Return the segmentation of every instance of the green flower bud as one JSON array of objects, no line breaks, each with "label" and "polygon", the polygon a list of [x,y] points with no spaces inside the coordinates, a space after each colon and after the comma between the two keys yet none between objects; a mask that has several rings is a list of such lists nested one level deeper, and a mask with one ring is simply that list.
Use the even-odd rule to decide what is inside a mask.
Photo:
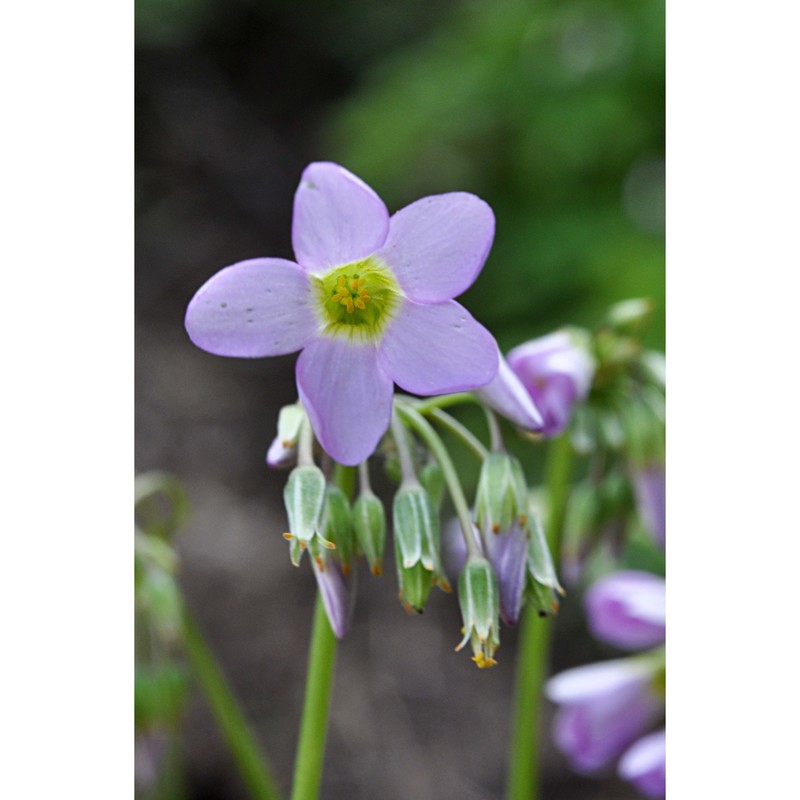
[{"label": "green flower bud", "polygon": [[497,663],[493,656],[499,645],[499,590],[497,578],[491,565],[484,557],[470,557],[467,562],[459,578],[458,589],[460,607],[464,624],[463,629],[464,637],[455,650],[461,650],[469,641],[474,654],[472,659],[480,669],[492,667]]},{"label": "green flower bud", "polygon": [[522,466],[516,458],[504,452],[493,452],[483,461],[476,494],[475,511],[478,524],[485,536],[491,533],[496,534],[508,530],[517,522],[524,528],[526,522],[528,494]]},{"label": "green flower bud", "polygon": [[292,470],[284,490],[284,500],[289,522],[290,532],[284,533],[283,537],[291,542],[290,557],[295,566],[299,565],[303,553],[316,534],[325,546],[332,549],[336,546],[320,535],[320,521],[326,494],[326,482],[322,472],[317,466],[301,466]]},{"label": "green flower bud", "polygon": [[640,332],[647,324],[654,309],[653,300],[641,298],[635,298],[619,302],[612,306],[607,313],[606,320],[609,325],[620,333],[633,334]]},{"label": "green flower bud", "polygon": [[382,563],[386,534],[386,517],[383,504],[377,496],[370,491],[365,491],[360,494],[353,507],[353,521],[358,544],[369,562],[372,573],[377,576],[382,574],[383,568]]},{"label": "green flower bud", "polygon": [[349,574],[355,544],[352,514],[349,501],[343,490],[336,485],[327,485],[321,523],[322,539],[331,541],[335,546],[336,553],[342,565],[342,571],[345,576]]},{"label": "green flower bud", "polygon": [[451,590],[442,568],[440,558],[440,528],[439,519],[430,497],[421,485],[415,483],[402,486],[395,496],[393,506],[393,520],[395,549],[401,600],[407,610],[422,611],[432,586],[438,583],[445,592]]},{"label": "green flower bud", "polygon": [[443,500],[445,487],[444,474],[440,466],[436,463],[431,461],[422,469],[419,475],[419,479],[422,485],[428,493],[432,501],[434,508],[439,512]]},{"label": "green flower bud", "polygon": [[559,610],[559,602],[558,595],[565,595],[564,591],[559,582],[544,530],[539,518],[538,514],[534,508],[529,508],[528,528],[529,534],[528,542],[526,595],[541,616],[554,615]]}]

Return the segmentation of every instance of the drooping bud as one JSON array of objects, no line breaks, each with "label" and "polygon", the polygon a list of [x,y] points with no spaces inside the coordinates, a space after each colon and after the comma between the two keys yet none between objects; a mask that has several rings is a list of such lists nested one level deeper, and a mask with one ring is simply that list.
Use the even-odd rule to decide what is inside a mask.
[{"label": "drooping bud", "polygon": [[450,591],[449,583],[445,577],[440,558],[440,525],[438,515],[429,496],[423,487],[417,483],[406,483],[395,495],[393,506],[393,519],[395,550],[400,590],[400,598],[407,610],[422,611],[432,586],[438,583],[444,591]]},{"label": "drooping bud", "polygon": [[473,651],[473,660],[480,669],[492,667],[497,663],[493,656],[499,646],[499,592],[497,578],[491,565],[485,558],[473,556],[469,558],[459,578],[458,588],[459,600],[462,616],[464,637],[455,650],[461,650],[469,641]]},{"label": "drooping bud", "polygon": [[527,580],[526,595],[537,610],[540,616],[555,615],[559,608],[559,600],[557,596],[566,594],[559,582],[544,530],[535,509],[531,508],[528,521],[528,528],[529,532],[527,558]]},{"label": "drooping bud", "polygon": [[476,497],[476,517],[482,533],[485,551],[496,573],[499,583],[501,615],[506,623],[512,625],[517,622],[521,608],[525,582],[527,543],[527,517],[528,494],[523,471],[519,460],[504,452],[493,452],[485,459],[481,471]]},{"label": "drooping bud", "polygon": [[342,570],[345,576],[349,574],[355,545],[354,536],[353,519],[349,501],[343,490],[336,485],[327,484],[320,525],[322,537],[335,545],[335,554],[342,565]]},{"label": "drooping bud", "polygon": [[332,629],[336,637],[342,639],[349,629],[352,611],[353,595],[351,591],[352,586],[346,577],[343,567],[324,546],[320,546],[316,540],[310,546],[312,561],[312,565],[322,601]]},{"label": "drooping bud", "polygon": [[514,457],[504,452],[493,452],[483,461],[476,493],[475,511],[478,524],[486,538],[491,534],[496,535],[516,525],[525,526],[528,496],[523,469],[519,461]]},{"label": "drooping bud", "polygon": [[298,402],[284,407],[279,411],[277,437],[273,440],[266,457],[266,463],[273,468],[287,468],[295,465],[297,458],[297,445],[301,427],[305,413],[302,407]]},{"label": "drooping bud", "polygon": [[422,485],[428,493],[432,501],[434,508],[439,512],[443,500],[445,487],[444,474],[441,468],[437,463],[430,461],[423,468],[419,474],[419,479]]},{"label": "drooping bud", "polygon": [[377,496],[371,491],[365,489],[358,497],[353,508],[353,521],[357,542],[368,561],[373,574],[377,576],[382,574],[384,568],[382,563],[386,536],[386,517],[383,504]]},{"label": "drooping bud", "polygon": [[[290,531],[283,535],[291,544],[290,555],[292,562],[295,566],[299,565],[302,554],[315,536],[319,536],[321,515],[326,494],[326,482],[322,472],[317,466],[301,466],[294,469],[291,473],[284,490],[284,500],[289,522]],[[334,544],[321,537],[325,546],[333,549]]]}]

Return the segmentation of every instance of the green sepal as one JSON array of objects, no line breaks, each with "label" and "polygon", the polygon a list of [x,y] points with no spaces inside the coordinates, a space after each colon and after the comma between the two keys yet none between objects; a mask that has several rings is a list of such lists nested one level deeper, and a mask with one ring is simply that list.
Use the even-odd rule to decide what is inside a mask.
[{"label": "green sepal", "polygon": [[484,557],[474,556],[469,558],[459,578],[458,587],[459,603],[462,615],[464,636],[456,649],[460,651],[469,641],[473,650],[473,659],[480,669],[493,666],[496,662],[493,656],[499,645],[499,587],[497,577],[490,563]]},{"label": "green sepal", "polygon": [[377,496],[371,491],[363,491],[357,499],[353,508],[353,522],[357,543],[369,562],[371,570],[374,575],[382,575],[387,522],[385,510],[383,504]]},{"label": "green sepal", "polygon": [[406,568],[401,565],[399,550],[395,539],[395,552],[396,556],[399,588],[399,598],[408,611],[413,610],[422,613],[433,585],[433,573],[425,568],[421,562],[417,562],[411,567]]},{"label": "green sepal", "polygon": [[440,511],[444,496],[445,485],[444,474],[441,468],[436,462],[430,461],[424,466],[419,475],[419,479],[422,485],[428,493],[435,509]]},{"label": "green sepal", "polygon": [[478,523],[485,534],[509,530],[516,522],[524,525],[527,512],[527,501],[528,493],[523,470],[519,460],[506,452],[493,452],[483,461],[476,493],[475,511]]},{"label": "green sepal", "polygon": [[284,535],[293,543],[290,552],[293,564],[298,565],[304,549],[319,530],[319,525],[326,493],[326,483],[323,473],[318,467],[309,465],[297,467],[291,472],[284,490],[284,500],[289,522],[289,533]]},{"label": "green sepal", "polygon": [[559,595],[564,595],[564,591],[559,582],[551,552],[537,509],[532,506],[529,508],[528,527],[529,537],[526,564],[526,596],[541,616],[557,614],[559,606]]},{"label": "green sepal", "polygon": [[[439,582],[443,591],[449,591],[450,587],[443,570],[440,557],[441,538],[439,517],[427,492],[420,484],[415,482],[403,485],[395,496],[393,504],[393,522],[395,549],[402,600],[420,612],[434,582]],[[412,595],[407,590],[404,583],[417,580],[418,576],[412,569],[418,564],[429,574],[420,584],[419,590],[409,585]]]},{"label": "green sepal", "polygon": [[329,484],[326,489],[325,500],[321,517],[321,526],[322,538],[331,542],[335,545],[334,554],[340,561],[345,569],[345,575],[349,571],[354,551],[355,539],[352,514],[349,501],[343,490],[333,484]]}]

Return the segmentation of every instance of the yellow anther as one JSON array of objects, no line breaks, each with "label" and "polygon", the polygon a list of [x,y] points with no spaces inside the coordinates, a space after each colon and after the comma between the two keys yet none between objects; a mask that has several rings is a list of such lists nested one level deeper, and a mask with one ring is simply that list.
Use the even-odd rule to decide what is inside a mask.
[{"label": "yellow anther", "polygon": [[452,593],[452,588],[448,581],[444,579],[440,579],[439,584],[440,589],[447,593]]},{"label": "yellow anther", "polygon": [[490,668],[496,665],[497,661],[490,657],[485,656],[483,652],[480,652],[474,655],[472,659],[480,669]]},{"label": "yellow anther", "polygon": [[299,543],[299,544],[301,551],[305,551],[307,546],[307,542],[303,540],[302,539]]},{"label": "yellow anther", "polygon": [[527,521],[527,516],[523,514],[519,516],[519,521],[520,525],[524,527],[526,525]]},{"label": "yellow anther", "polygon": [[340,275],[337,282],[338,287],[342,288],[342,289],[346,288],[346,279],[344,275]]},{"label": "yellow anther", "polygon": [[285,540],[291,541],[295,538],[294,535],[288,532],[284,532],[282,535]]},{"label": "yellow anther", "polygon": [[342,567],[342,573],[345,577],[349,575],[351,569],[349,564],[344,564],[343,562]]},{"label": "yellow anther", "polygon": [[367,307],[366,306],[365,302],[360,298],[359,298],[355,300],[354,305],[358,308],[363,310]]},{"label": "yellow anther", "polygon": [[325,566],[323,561],[321,557],[319,556],[315,556],[314,559],[317,565],[320,572],[322,572],[325,570]]},{"label": "yellow anther", "polygon": [[383,572],[383,568],[381,562],[378,560],[375,564],[371,565],[371,571],[374,576],[381,576]]},{"label": "yellow anther", "polygon": [[493,523],[492,526],[492,532],[495,534],[499,534],[500,530],[500,525],[497,523]]}]

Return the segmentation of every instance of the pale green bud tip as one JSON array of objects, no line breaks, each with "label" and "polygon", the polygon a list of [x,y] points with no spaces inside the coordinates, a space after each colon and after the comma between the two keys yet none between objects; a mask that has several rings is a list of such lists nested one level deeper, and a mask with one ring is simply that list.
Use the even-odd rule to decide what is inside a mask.
[{"label": "pale green bud tip", "polygon": [[386,532],[386,514],[382,503],[378,497],[371,492],[364,491],[359,497],[353,508],[353,520],[356,538],[361,549],[369,562],[372,573],[377,576],[382,574],[383,570],[382,560],[385,546]]},{"label": "pale green bud tip", "polygon": [[527,488],[522,467],[516,458],[504,452],[493,452],[485,459],[482,466],[476,496],[476,514],[478,522],[486,535],[490,532],[496,534],[509,529],[515,524],[525,526],[527,518]]},{"label": "pale green bud tip", "polygon": [[497,577],[490,563],[482,557],[472,557],[468,561],[459,578],[459,599],[464,625],[462,630],[464,637],[455,650],[461,650],[469,641],[474,654],[472,659],[480,669],[488,668],[497,664],[494,655],[499,646],[499,591]]},{"label": "pale green bud tip", "polygon": [[335,545],[319,534],[321,517],[326,493],[326,482],[322,472],[317,466],[303,466],[295,468],[291,473],[284,490],[284,500],[289,522],[290,531],[282,535],[292,543],[291,552],[292,564],[298,565],[303,553],[315,535],[319,537],[324,546],[334,550]]}]

